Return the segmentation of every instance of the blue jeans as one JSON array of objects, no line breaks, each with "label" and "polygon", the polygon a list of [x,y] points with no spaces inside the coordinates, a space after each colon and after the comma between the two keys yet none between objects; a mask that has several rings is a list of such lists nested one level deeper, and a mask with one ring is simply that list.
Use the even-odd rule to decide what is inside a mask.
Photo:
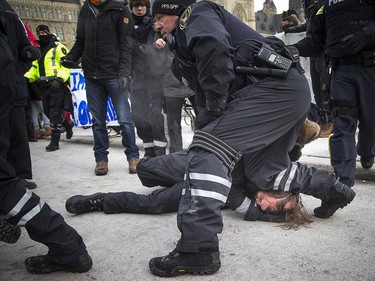
[{"label": "blue jeans", "polygon": [[108,96],[111,98],[117,117],[120,126],[122,131],[122,144],[125,149],[124,151],[128,161],[134,159],[139,159],[139,149],[136,144],[134,124],[132,119],[130,106],[128,98],[128,90],[126,89],[120,90],[118,80],[116,79],[102,79],[98,80],[94,79],[86,78],[86,91],[88,106],[92,116],[92,127],[94,138],[94,154],[96,162],[103,161],[108,163],[108,156],[109,140],[106,125],[107,103]]}]

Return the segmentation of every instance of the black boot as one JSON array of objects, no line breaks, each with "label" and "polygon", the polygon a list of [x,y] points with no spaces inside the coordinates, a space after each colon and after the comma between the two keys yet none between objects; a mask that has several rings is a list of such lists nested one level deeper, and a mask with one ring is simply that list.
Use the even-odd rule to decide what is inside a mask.
[{"label": "black boot", "polygon": [[371,157],[362,157],[361,155],[360,160],[361,166],[365,169],[369,169],[373,166],[374,162],[374,158],[373,156]]},{"label": "black boot", "polygon": [[334,214],[339,208],[343,208],[353,200],[355,196],[355,193],[350,187],[338,181],[334,186],[332,186],[325,200],[323,200],[320,207],[314,209],[314,213],[316,217],[321,218],[328,218]]},{"label": "black boot", "polygon": [[77,214],[85,213],[95,211],[102,211],[103,209],[103,202],[105,194],[106,193],[94,193],[96,194],[86,196],[82,195],[78,195],[70,197],[66,202],[65,206],[67,211],[70,213]]},{"label": "black boot", "polygon": [[51,140],[50,144],[46,147],[46,150],[49,152],[55,151],[59,149],[60,129],[59,131],[57,128],[52,128]]},{"label": "black boot", "polygon": [[149,265],[151,271],[154,275],[162,277],[170,277],[188,274],[212,274],[219,270],[221,265],[219,252],[205,253],[182,253],[175,250],[168,255],[163,257],[156,257],[150,260]]},{"label": "black boot", "polygon": [[44,274],[53,272],[58,271],[63,271],[77,273],[87,272],[92,266],[92,259],[86,251],[74,261],[69,263],[64,263],[58,262],[58,258],[54,258],[48,255],[30,257],[25,260],[25,266],[28,271],[35,274]]},{"label": "black boot", "polygon": [[12,244],[17,242],[21,234],[21,230],[20,227],[13,225],[2,219],[0,219],[0,241]]},{"label": "black boot", "polygon": [[73,135],[73,129],[74,125],[72,121],[69,121],[65,119],[62,124],[62,125],[65,129],[66,135],[66,139],[71,139]]}]

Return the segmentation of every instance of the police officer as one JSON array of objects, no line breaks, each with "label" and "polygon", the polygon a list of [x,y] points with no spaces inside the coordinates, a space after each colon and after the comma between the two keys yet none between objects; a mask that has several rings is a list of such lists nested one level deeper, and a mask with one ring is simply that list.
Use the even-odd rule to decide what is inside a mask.
[{"label": "police officer", "polygon": [[290,162],[288,154],[296,142],[300,126],[305,120],[311,101],[307,80],[298,68],[296,50],[285,47],[281,40],[274,38],[264,38],[214,2],[200,1],[154,0],[152,11],[155,20],[161,25],[161,33],[166,37],[173,33],[175,41],[174,47],[175,57],[172,66],[173,73],[180,81],[190,87],[196,94],[197,104],[201,109],[197,117],[197,126],[189,152],[184,185],[186,189],[180,201],[178,213],[178,226],[181,232],[181,237],[175,249],[168,256],[152,258],[149,265],[153,274],[160,276],[175,276],[183,274],[211,274],[217,271],[221,266],[217,233],[222,232],[223,224],[220,209],[226,201],[232,181],[238,171],[245,174],[249,185],[264,190],[296,191],[311,194],[315,191],[318,184],[321,188],[319,196],[322,200],[322,205],[314,210],[316,216],[327,218],[334,214],[336,210],[351,202],[355,195],[353,191],[333,177],[311,177],[314,172],[317,176],[319,171]]},{"label": "police officer", "polygon": [[[374,54],[375,44],[375,1],[346,0],[344,1],[325,1],[318,11],[312,26],[312,36],[302,40],[295,45],[302,56],[313,56],[324,47],[331,61],[333,73],[331,79],[331,94],[333,98],[332,106],[333,124],[333,133],[329,139],[330,145],[331,163],[337,176],[347,185],[353,186],[355,181],[356,159],[357,154],[361,156],[361,165],[366,169],[371,168],[374,162],[375,148],[375,120],[372,115],[375,107],[375,97],[373,93],[373,89],[375,74]],[[359,133],[357,147],[356,146],[355,134],[358,122]]]},{"label": "police officer", "polygon": [[66,83],[67,83],[70,77],[70,69],[63,67],[60,63],[60,59],[68,53],[67,47],[58,41],[55,35],[51,34],[48,26],[44,25],[39,25],[36,29],[39,40],[40,50],[42,55],[40,59],[33,62],[31,69],[24,75],[31,82],[37,81],[42,93],[43,108],[46,115],[50,120],[52,133],[51,136],[51,142],[46,148],[47,152],[58,150],[60,137],[63,127],[65,127],[67,140],[71,138],[73,134],[73,124],[65,119],[65,111],[63,107],[65,95],[69,94]]},{"label": "police officer", "polygon": [[[25,227],[31,239],[47,246],[49,250],[47,255],[26,258],[25,265],[28,271],[39,274],[56,271],[85,272],[91,268],[92,262],[81,236],[70,226],[64,220],[62,216],[54,211],[36,194],[25,188],[24,183],[16,174],[14,169],[7,160],[7,153],[9,149],[11,137],[12,117],[16,92],[16,65],[10,49],[7,45],[6,40],[17,40],[11,44],[18,49],[19,59],[26,63],[30,62],[22,55],[31,46],[23,27],[16,14],[8,13],[8,17],[14,17],[11,21],[7,19],[6,26],[0,7],[0,66],[1,70],[0,79],[0,194],[0,216],[8,224],[18,227]],[[15,231],[12,237],[16,239],[20,232]],[[21,37],[7,36],[11,33],[20,35]],[[15,241],[10,238],[10,242]]]}]

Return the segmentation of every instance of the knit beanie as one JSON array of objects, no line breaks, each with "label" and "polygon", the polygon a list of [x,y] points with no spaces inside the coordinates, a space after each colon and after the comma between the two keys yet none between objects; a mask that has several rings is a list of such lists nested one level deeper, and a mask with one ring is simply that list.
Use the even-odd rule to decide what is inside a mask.
[{"label": "knit beanie", "polygon": [[143,5],[141,6],[146,6],[149,11],[150,7],[150,0],[130,0],[129,5],[132,10],[134,6]]},{"label": "knit beanie", "polygon": [[38,25],[36,29],[36,33],[38,34],[38,33],[43,31],[44,32],[47,34],[50,34],[50,30],[48,26],[46,25],[40,24],[42,25]]},{"label": "knit beanie", "polygon": [[180,16],[185,9],[190,5],[196,2],[196,0],[154,0],[152,7],[152,14],[155,15],[156,13],[160,14],[171,15],[175,15]]}]

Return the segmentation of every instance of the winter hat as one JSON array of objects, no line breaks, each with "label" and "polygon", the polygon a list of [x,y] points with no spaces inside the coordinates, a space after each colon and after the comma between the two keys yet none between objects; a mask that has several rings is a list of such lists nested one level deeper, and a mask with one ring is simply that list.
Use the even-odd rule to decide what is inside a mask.
[{"label": "winter hat", "polygon": [[152,7],[152,13],[154,16],[157,12],[158,14],[175,15],[180,16],[185,9],[190,5],[196,2],[196,0],[154,0]]},{"label": "winter hat", "polygon": [[286,21],[288,17],[292,15],[298,16],[296,11],[292,9],[290,9],[286,11],[283,11],[282,16],[283,21],[285,19]]},{"label": "winter hat", "polygon": [[139,5],[146,6],[149,11],[151,5],[150,4],[150,0],[130,0],[130,1],[129,5],[131,9],[134,7]]},{"label": "winter hat", "polygon": [[46,34],[50,34],[50,30],[48,26],[46,25],[40,24],[42,25],[38,25],[36,29],[36,33],[38,34],[40,32],[45,32]]}]

